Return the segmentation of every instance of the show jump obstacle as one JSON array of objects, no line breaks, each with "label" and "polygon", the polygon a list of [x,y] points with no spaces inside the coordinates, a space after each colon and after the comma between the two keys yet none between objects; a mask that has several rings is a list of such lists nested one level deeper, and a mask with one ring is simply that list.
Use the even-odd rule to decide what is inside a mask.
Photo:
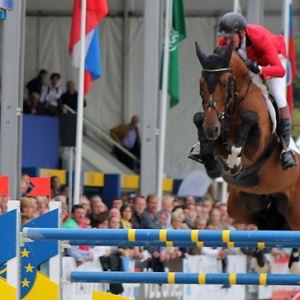
[{"label": "show jump obstacle", "polygon": [[[0,266],[6,262],[6,280],[0,279],[1,296],[4,290],[6,300],[26,299],[26,287],[32,293],[43,293],[47,287],[47,292],[50,296],[42,299],[61,299],[60,288],[62,280],[61,275],[61,255],[62,245],[83,245],[160,246],[186,246],[201,247],[206,246],[217,247],[300,247],[300,237],[299,232],[291,231],[233,231],[225,230],[221,231],[209,230],[167,230],[83,229],[60,229],[60,210],[59,203],[51,202],[50,212],[25,224],[27,226],[21,229],[20,236],[20,205],[18,201],[9,201],[9,212],[0,216],[0,237],[5,247],[4,251],[0,250]],[[73,271],[68,274],[66,279],[72,282],[130,283],[184,284],[220,284],[243,285],[247,284],[256,285],[300,285],[300,275],[288,274],[242,274],[182,273],[166,272],[144,273],[116,272],[83,272]],[[42,277],[36,269],[34,277],[30,277],[32,269],[49,260],[49,278]],[[34,257],[35,263],[31,263],[27,258]]]}]

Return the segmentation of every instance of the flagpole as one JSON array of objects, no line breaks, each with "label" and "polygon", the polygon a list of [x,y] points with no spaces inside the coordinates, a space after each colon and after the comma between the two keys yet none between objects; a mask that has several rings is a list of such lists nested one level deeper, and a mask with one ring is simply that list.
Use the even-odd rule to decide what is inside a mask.
[{"label": "flagpole", "polygon": [[82,141],[83,119],[83,109],[84,87],[84,74],[85,52],[85,42],[86,20],[86,0],[81,0],[81,9],[80,46],[80,57],[79,80],[78,97],[77,112],[77,116],[76,139],[76,144],[75,167],[75,174],[74,187],[73,204],[79,204],[80,193],[81,173],[82,146]]},{"label": "flagpole", "polygon": [[[290,15],[289,13],[290,9],[289,5],[290,7],[291,0],[283,0],[282,3],[282,22],[283,34],[286,46],[286,53],[289,54],[289,21]],[[286,60],[285,62],[285,66],[286,72],[288,69],[288,60]],[[286,83],[285,92],[286,94],[287,92],[287,85]],[[285,74],[285,81],[287,78],[287,74]]]},{"label": "flagpole", "polygon": [[172,0],[166,0],[165,25],[164,47],[163,56],[162,86],[161,95],[161,105],[157,107],[161,109],[159,116],[159,131],[158,154],[158,160],[157,187],[157,194],[159,198],[159,207],[161,207],[161,204],[163,192],[162,188],[163,186],[164,163],[165,149],[166,123],[167,107],[167,97],[168,93],[167,89],[168,85],[169,55],[170,33],[172,26]]},{"label": "flagpole", "polygon": [[289,23],[290,13],[289,15],[290,10],[290,6],[291,0],[283,0],[282,9],[282,15],[283,13],[282,21],[283,35],[285,40],[286,46],[286,52],[289,53]]},{"label": "flagpole", "polygon": [[240,10],[240,5],[239,0],[234,0],[233,7],[233,11],[235,12],[239,12]]}]

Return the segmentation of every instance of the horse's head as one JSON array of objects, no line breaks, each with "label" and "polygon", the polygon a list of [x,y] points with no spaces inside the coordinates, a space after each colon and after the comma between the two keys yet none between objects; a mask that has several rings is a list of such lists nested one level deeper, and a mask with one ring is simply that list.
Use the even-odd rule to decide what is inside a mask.
[{"label": "horse's head", "polygon": [[[202,75],[200,81],[200,94],[202,98],[202,103],[205,116],[203,124],[203,129],[206,135],[209,140],[215,140],[219,137],[221,130],[221,120],[226,117],[236,104],[235,86],[236,82],[231,69],[231,62],[233,51],[233,43],[231,42],[228,47],[220,47],[216,49],[214,53],[208,56],[205,55],[200,48],[196,41],[196,52],[203,70],[202,71]],[[247,74],[247,68],[244,63],[244,73]],[[239,59],[238,55],[234,55]]]}]

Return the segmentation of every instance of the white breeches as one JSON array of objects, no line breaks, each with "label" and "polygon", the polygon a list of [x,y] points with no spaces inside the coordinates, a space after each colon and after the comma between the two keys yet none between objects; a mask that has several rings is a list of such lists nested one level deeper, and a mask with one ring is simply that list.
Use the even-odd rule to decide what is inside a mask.
[{"label": "white breeches", "polygon": [[[282,108],[286,106],[287,106],[286,93],[286,74],[284,77],[280,78],[274,78],[266,80],[266,83],[270,91],[270,93],[274,98],[278,108]],[[286,71],[286,58],[281,55],[279,55],[279,57],[284,68]]]}]

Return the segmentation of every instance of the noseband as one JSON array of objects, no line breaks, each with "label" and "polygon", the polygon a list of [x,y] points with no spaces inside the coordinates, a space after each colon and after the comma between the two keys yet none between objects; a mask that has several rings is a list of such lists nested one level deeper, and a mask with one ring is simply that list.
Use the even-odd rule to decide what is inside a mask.
[{"label": "noseband", "polygon": [[[252,84],[252,80],[251,80],[245,93],[242,97],[238,99],[238,95],[244,86],[249,76],[249,73],[238,91],[236,91],[236,81],[234,77],[230,68],[221,68],[219,69],[202,69],[202,75],[204,72],[209,73],[215,73],[217,77],[221,73],[225,73],[229,72],[230,73],[228,81],[228,85],[227,94],[221,97],[214,100],[212,98],[214,94],[210,94],[210,98],[206,99],[200,91],[200,93],[202,100],[203,110],[210,108],[214,109],[216,113],[219,120],[220,121],[227,117],[232,118],[235,116],[237,104],[244,100],[248,93]],[[225,108],[223,112],[219,113],[216,108],[216,104],[221,101],[226,100],[226,104]],[[207,106],[204,105],[205,102],[207,102]],[[230,101],[231,98],[234,101]]]}]

